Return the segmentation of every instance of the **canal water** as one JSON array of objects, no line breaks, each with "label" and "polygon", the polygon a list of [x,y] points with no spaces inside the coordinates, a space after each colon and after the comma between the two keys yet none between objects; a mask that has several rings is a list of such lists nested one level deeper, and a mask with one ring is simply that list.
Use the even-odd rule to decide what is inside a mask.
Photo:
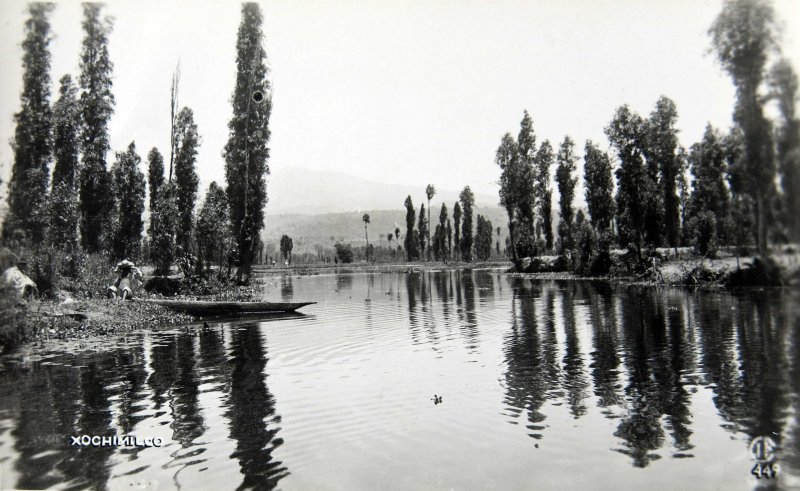
[{"label": "canal water", "polygon": [[[300,315],[230,321],[212,320],[185,328],[137,333],[96,341],[43,344],[0,357],[0,489],[239,489],[332,490],[639,489],[800,489],[800,291],[788,289],[710,292],[515,278],[490,270],[402,273],[267,277],[269,300],[317,301]],[[761,435],[775,444],[771,463],[778,466],[777,478],[752,475],[759,452],[751,452],[751,441]],[[161,438],[161,447],[72,445],[72,437],[116,437]]]}]

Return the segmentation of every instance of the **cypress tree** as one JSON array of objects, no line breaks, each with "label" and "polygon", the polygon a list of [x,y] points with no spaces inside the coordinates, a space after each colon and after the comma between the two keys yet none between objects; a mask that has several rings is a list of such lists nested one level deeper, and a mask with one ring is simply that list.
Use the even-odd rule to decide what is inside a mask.
[{"label": "cypress tree", "polygon": [[736,162],[735,167],[740,167],[740,190],[753,201],[755,232],[759,252],[762,256],[767,253],[768,226],[771,210],[770,198],[774,195],[775,163],[771,124],[764,115],[764,102],[760,92],[768,56],[776,44],[777,28],[772,7],[766,0],[726,0],[721,11],[709,30],[712,48],[717,55],[720,65],[731,77],[736,90],[736,100],[733,117],[742,134],[742,158]]},{"label": "cypress tree", "polygon": [[455,252],[455,257],[460,259],[461,255],[461,250],[460,246],[461,238],[461,225],[462,211],[459,202],[455,202],[453,210],[453,217],[454,235],[453,244]]},{"label": "cypress tree", "polygon": [[540,218],[545,239],[545,246],[547,250],[552,249],[553,243],[552,218],[552,192],[550,188],[550,171],[555,159],[552,147],[548,140],[544,140],[541,145],[536,155],[536,198],[539,204],[539,208]]},{"label": "cypress tree", "polygon": [[[533,122],[528,112],[524,111],[516,146],[518,154],[518,160],[515,171],[510,174],[510,185],[514,190],[507,189],[513,197],[512,201],[516,203],[515,221],[509,216],[509,223],[514,225],[515,236],[511,237],[512,253],[517,255],[517,262],[523,257],[529,257],[536,254],[535,233],[535,210],[539,197],[537,191],[536,138],[533,128]],[[506,147],[506,152],[510,151],[513,138],[508,139],[504,138],[504,142],[500,143]],[[511,155],[507,154],[506,158],[514,167]]]},{"label": "cypress tree", "polygon": [[152,239],[155,227],[154,223],[156,216],[154,213],[159,194],[164,183],[164,160],[157,148],[153,147],[148,154],[148,182],[149,196],[150,224],[148,230],[148,234]]},{"label": "cypress tree", "polygon": [[404,241],[404,245],[406,252],[407,260],[412,261],[417,258],[416,245],[414,242],[414,233],[415,212],[410,195],[405,200],[404,205],[406,208],[406,216],[407,232]]},{"label": "cypress tree", "polygon": [[199,182],[195,167],[199,138],[197,126],[194,122],[192,109],[184,107],[177,115],[175,145],[176,150],[175,159],[175,179],[177,187],[177,200],[180,218],[176,243],[182,246],[185,253],[189,253],[194,219],[194,212]]},{"label": "cypress tree", "polygon": [[112,22],[108,17],[101,19],[102,4],[92,3],[83,3],[84,18],[82,24],[85,35],[83,42],[80,62],[80,85],[82,90],[80,100],[82,119],[82,131],[81,140],[82,160],[80,183],[81,242],[87,252],[98,252],[104,246],[110,232],[110,218],[113,207],[112,186],[111,179],[106,167],[106,155],[109,149],[108,122],[113,113],[114,101],[111,76],[113,65],[109,58],[108,45],[108,37],[112,28]]},{"label": "cypress tree", "polygon": [[[532,191],[523,186],[523,174],[530,174],[530,163],[528,159],[528,150],[522,153],[511,135],[507,132],[502,138],[501,143],[496,152],[495,163],[501,168],[499,197],[501,206],[506,210],[511,245],[512,259],[517,270],[522,269],[517,252],[517,242],[526,243],[528,240],[517,240],[517,224],[522,223],[522,232],[527,239],[531,229],[530,225],[533,215],[531,204]],[[526,111],[523,121],[523,129],[529,118]],[[520,138],[529,133],[524,129],[521,133]]]},{"label": "cypress tree", "polygon": [[198,249],[198,258],[208,266],[215,260],[221,265],[224,248],[229,236],[229,212],[225,190],[218,186],[217,182],[211,182],[198,215],[195,232]]},{"label": "cypress tree", "polygon": [[678,131],[675,126],[677,121],[677,110],[674,102],[667,97],[661,96],[652,112],[648,121],[648,159],[652,160],[658,171],[658,182],[661,194],[660,202],[662,207],[659,211],[662,216],[659,221],[663,224],[663,231],[667,244],[671,247],[677,247],[680,233],[680,202],[677,193],[677,177],[680,170],[680,163],[678,153]]},{"label": "cypress tree", "polygon": [[177,232],[178,222],[177,189],[174,181],[168,181],[161,186],[155,201],[155,205],[151,211],[151,222],[153,226],[151,237],[150,253],[156,267],[156,274],[165,275],[170,274],[170,268],[175,258],[175,237]]},{"label": "cypress tree", "polygon": [[557,157],[558,165],[556,172],[556,180],[559,192],[560,220],[558,229],[561,245],[561,250],[570,250],[573,246],[573,218],[574,212],[572,207],[577,181],[577,177],[572,176],[576,170],[576,163],[578,159],[574,154],[574,142],[568,135],[562,143]]},{"label": "cypress tree", "polygon": [[459,197],[463,210],[463,220],[461,230],[461,238],[459,243],[463,260],[468,262],[472,262],[473,230],[473,218],[474,196],[469,187],[467,185],[461,192]]},{"label": "cypress tree", "polygon": [[426,242],[428,234],[429,236],[428,225],[426,218],[425,206],[423,202],[420,207],[420,210],[418,218],[419,242],[420,252],[420,256],[423,260],[425,257],[425,251],[426,247],[430,245]]},{"label": "cypress tree", "polygon": [[16,230],[24,232],[27,238],[35,243],[40,243],[44,236],[47,220],[47,198],[52,140],[52,118],[49,100],[50,96],[50,60],[49,44],[52,39],[49,16],[55,5],[50,3],[29,3],[28,7],[29,17],[25,24],[25,38],[22,44],[23,52],[23,82],[20,111],[14,115],[15,132],[12,144],[14,156],[8,196],[9,209],[3,228],[3,237],[8,237]]},{"label": "cypress tree", "polygon": [[609,126],[604,129],[610,142],[617,150],[620,165],[616,172],[617,180],[617,219],[620,245],[632,249],[637,258],[641,259],[641,251],[646,242],[650,246],[656,246],[658,227],[647,219],[653,216],[660,197],[657,187],[645,165],[644,154],[646,146],[646,123],[640,116],[630,111],[629,107],[625,105],[618,108]]},{"label": "cypress tree", "polygon": [[585,197],[592,226],[599,230],[610,230],[615,212],[615,204],[612,197],[613,187],[611,163],[607,154],[599,149],[590,139],[586,141],[584,153],[584,177]]},{"label": "cypress tree", "polygon": [[145,194],[145,179],[143,174],[139,169],[141,162],[140,156],[136,152],[135,145],[132,141],[127,150],[116,154],[116,161],[112,166],[111,173],[113,180],[116,213],[113,228],[112,246],[114,254],[117,259],[128,258],[138,258],[141,246],[141,237],[143,230],[143,218]]},{"label": "cypress tree", "polygon": [[269,173],[268,159],[269,155],[268,143],[270,138],[269,121],[272,107],[271,90],[266,63],[266,53],[263,47],[262,14],[257,3],[243,3],[242,8],[242,18],[237,37],[237,68],[236,83],[232,99],[233,116],[229,123],[229,139],[224,149],[227,192],[231,217],[231,223],[236,239],[240,264],[237,270],[237,277],[240,282],[249,282],[251,267],[260,232],[264,224],[264,210],[267,200],[266,177]]},{"label": "cypress tree", "polygon": [[772,69],[770,73],[770,82],[772,94],[778,102],[778,106],[780,117],[776,133],[776,151],[781,180],[783,203],[783,210],[782,219],[788,238],[795,242],[800,241],[800,217],[796,216],[800,208],[800,120],[797,116],[796,105],[798,94],[798,79],[792,67],[786,59],[781,59]]},{"label": "cypress tree", "polygon": [[53,151],[55,159],[50,205],[50,224],[49,237],[52,245],[69,249],[76,247],[78,241],[77,178],[79,155],[80,110],[77,97],[77,90],[69,75],[64,75],[60,81],[60,96],[54,106],[53,135],[54,133]]},{"label": "cypress tree", "polygon": [[691,146],[689,157],[690,169],[693,177],[692,184],[692,192],[689,203],[689,219],[699,216],[702,212],[710,212],[716,221],[716,233],[722,241],[726,241],[725,220],[729,213],[729,195],[727,185],[725,181],[727,170],[725,158],[725,150],[722,139],[717,131],[709,123],[706,127],[702,141]]}]

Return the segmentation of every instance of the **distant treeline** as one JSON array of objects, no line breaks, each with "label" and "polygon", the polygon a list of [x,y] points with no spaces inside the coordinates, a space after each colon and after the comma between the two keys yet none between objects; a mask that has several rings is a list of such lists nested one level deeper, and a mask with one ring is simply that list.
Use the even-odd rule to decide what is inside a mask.
[{"label": "distant treeline", "polygon": [[[264,222],[270,113],[272,105],[262,30],[262,15],[257,3],[244,3],[237,41],[237,79],[232,99],[233,116],[229,123],[229,138],[224,150],[226,187],[211,183],[199,213],[195,213],[199,179],[195,167],[200,138],[191,108],[178,108],[179,68],[172,74],[169,167],[156,147],[148,152],[148,179],[139,169],[142,160],[133,142],[119,153],[109,172],[105,156],[110,149],[108,127],[116,103],[112,90],[112,64],[107,41],[112,28],[111,18],[102,16],[102,4],[84,3],[82,25],[84,33],[77,84],[69,74],[61,77],[58,101],[50,106],[50,43],[53,38],[48,18],[56,5],[49,3],[29,3],[23,44],[23,86],[20,111],[15,115],[14,160],[9,188],[9,210],[2,227],[4,243],[19,247],[49,247],[72,254],[103,253],[117,259],[150,257],[161,274],[167,274],[175,258],[193,253],[199,256],[198,271],[214,261],[236,264],[239,281],[248,281],[251,265],[260,245],[259,234]],[[146,186],[149,190],[150,222],[148,228],[149,240],[143,241]]]}]

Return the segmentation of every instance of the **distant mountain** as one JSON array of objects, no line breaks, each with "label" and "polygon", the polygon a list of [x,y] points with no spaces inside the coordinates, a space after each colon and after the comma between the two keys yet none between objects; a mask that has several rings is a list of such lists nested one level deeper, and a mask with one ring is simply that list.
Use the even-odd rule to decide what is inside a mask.
[{"label": "distant mountain", "polygon": [[[266,244],[272,242],[276,248],[281,236],[285,234],[293,238],[294,253],[315,252],[315,247],[332,248],[335,242],[349,243],[363,246],[366,242],[362,217],[364,213],[369,213],[371,222],[368,226],[370,243],[384,246],[388,244],[387,233],[393,233],[396,227],[400,227],[400,239],[402,244],[406,233],[405,210],[364,210],[348,212],[311,215],[307,214],[284,214],[268,215],[265,220],[265,227],[262,233],[262,238]],[[483,215],[493,223],[493,241],[497,240],[496,227],[501,227],[500,243],[504,245],[507,232],[505,211],[499,207],[487,207],[475,206],[475,221],[478,214]],[[431,221],[437,225],[441,202],[431,210]],[[448,214],[452,222],[452,208],[448,203]],[[393,237],[392,244],[396,246],[396,241]],[[415,204],[418,217],[419,207]],[[415,217],[415,230],[418,222]]]},{"label": "distant mountain", "polygon": [[[282,214],[318,214],[347,212],[363,210],[403,210],[403,204],[407,196],[411,194],[414,205],[418,210],[420,204],[425,198],[425,184],[417,186],[375,182],[339,172],[293,168],[278,170],[269,177],[267,186],[269,199],[266,209],[267,216]],[[443,200],[450,209],[458,198],[460,191],[438,189],[433,202],[440,206]],[[476,193],[476,204],[483,206],[496,206],[499,200],[497,196]]]}]

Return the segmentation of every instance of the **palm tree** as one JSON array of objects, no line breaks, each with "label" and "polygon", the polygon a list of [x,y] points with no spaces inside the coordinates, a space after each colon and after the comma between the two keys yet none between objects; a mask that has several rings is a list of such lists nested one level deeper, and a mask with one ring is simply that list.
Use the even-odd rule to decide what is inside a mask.
[{"label": "palm tree", "polygon": [[430,223],[431,223],[430,218],[430,201],[436,192],[435,187],[430,183],[426,188],[426,194],[428,202],[428,218],[427,241],[428,245],[429,243],[428,251],[429,261],[431,254],[430,228],[431,228]]},{"label": "palm tree", "polygon": [[369,262],[370,258],[369,243],[368,237],[367,226],[370,222],[370,218],[369,214],[365,213],[362,218],[363,221],[365,225],[365,235],[367,246],[366,244],[365,253],[365,257],[368,262]]},{"label": "palm tree", "polygon": [[362,218],[363,221],[365,225],[365,236],[367,244],[367,248],[369,245],[367,227],[367,226],[370,222],[370,215],[365,213]]}]

